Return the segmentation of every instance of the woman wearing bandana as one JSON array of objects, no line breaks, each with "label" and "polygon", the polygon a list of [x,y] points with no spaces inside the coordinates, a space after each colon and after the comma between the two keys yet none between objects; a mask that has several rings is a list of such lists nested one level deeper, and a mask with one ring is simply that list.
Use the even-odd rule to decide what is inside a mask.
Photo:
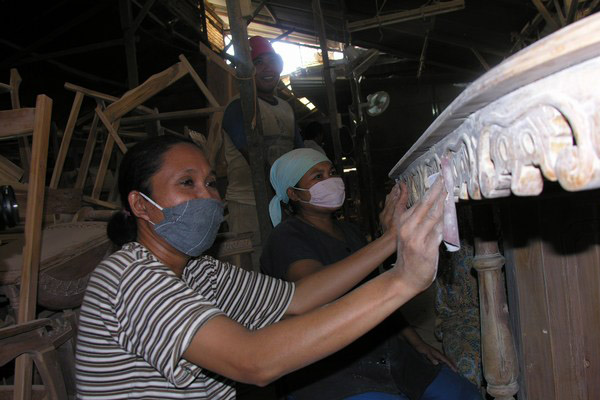
[{"label": "woman wearing bandana", "polygon": [[223,207],[215,185],[215,177],[202,151],[190,141],[160,135],[138,143],[125,154],[119,169],[119,190],[123,207],[109,223],[108,235],[121,248],[99,264],[90,278],[80,313],[76,357],[77,399],[235,399],[235,381],[262,386],[340,350],[377,325],[407,301],[432,283],[437,264],[437,251],[442,235],[442,206],[445,192],[440,180],[422,202],[406,211],[406,196],[402,196],[392,213],[390,233],[377,246],[403,248],[394,268],[336,300],[370,273],[368,265],[351,270],[331,268],[294,283],[247,271],[201,254],[212,245],[223,217]]},{"label": "woman wearing bandana", "polygon": [[[393,223],[393,211],[400,195],[399,187],[395,187],[386,199],[386,205],[379,218],[385,234],[367,246],[364,237],[353,224],[336,220],[333,215],[343,204],[345,197],[344,182],[336,173],[331,161],[320,152],[307,148],[293,150],[279,158],[271,167],[270,178],[276,194],[270,205],[270,213],[274,228],[261,255],[261,269],[267,274],[287,281],[300,282],[332,268],[343,270],[350,274],[359,267],[373,270],[396,251],[396,246],[384,245],[392,239],[390,228]],[[314,399],[331,400],[342,399],[365,400],[422,399],[470,400],[482,398],[476,387],[453,371],[454,367],[444,355],[423,341],[414,329],[410,327],[399,312],[395,312],[377,327],[340,352],[282,378],[280,385],[289,400],[307,400]],[[280,202],[286,205],[292,215],[282,221]]]}]

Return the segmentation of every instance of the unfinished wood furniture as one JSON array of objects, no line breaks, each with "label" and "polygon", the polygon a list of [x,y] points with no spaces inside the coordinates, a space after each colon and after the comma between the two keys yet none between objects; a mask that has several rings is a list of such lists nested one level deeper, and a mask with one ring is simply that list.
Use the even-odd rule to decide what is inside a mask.
[{"label": "unfinished wood furniture", "polygon": [[[545,38],[509,58],[474,82],[437,118],[390,172],[390,177],[406,183],[413,203],[425,194],[428,176],[439,171],[443,173],[455,201],[494,199],[511,196],[539,196],[544,188],[544,179],[558,183],[545,185],[573,192],[600,188],[600,26],[600,15],[592,15]],[[600,328],[600,312],[598,306],[600,287],[600,262],[597,229],[571,230],[571,238],[559,233],[561,225],[577,216],[588,225],[597,227],[598,199],[596,190],[594,207],[589,201],[583,206],[574,201],[563,203],[575,208],[562,212],[557,205],[549,206],[540,199],[542,213],[519,199],[488,201],[482,203],[503,206],[506,225],[502,225],[509,280],[507,300],[502,270],[505,260],[500,253],[490,212],[481,205],[474,205],[474,223],[480,230],[475,243],[475,267],[479,277],[483,362],[488,393],[498,399],[512,399],[517,392],[520,399],[585,399],[600,398],[600,347],[597,333]],[[560,247],[553,246],[552,235],[561,238]],[[579,233],[588,238],[577,245]],[[522,232],[536,234],[528,239]]]},{"label": "unfinished wood furniture", "polygon": [[[80,306],[90,274],[100,261],[114,250],[112,245],[106,234],[106,222],[75,222],[49,225],[42,230],[37,302],[43,307],[54,310],[72,309]],[[22,240],[17,240],[0,247],[0,285],[5,286],[5,290],[14,309],[19,309],[20,305],[11,286],[20,286],[22,257],[21,251],[23,244]]]},{"label": "unfinished wood furniture", "polygon": [[[11,110],[0,111],[0,139],[19,137],[33,134],[31,159],[28,186],[27,212],[25,216],[25,245],[23,249],[23,259],[19,300],[18,322],[22,323],[30,321],[35,318],[35,309],[37,302],[37,290],[41,243],[41,223],[43,215],[43,205],[45,185],[45,178],[51,116],[52,100],[44,95],[38,95],[35,108],[23,108]],[[26,355],[17,358],[15,373],[15,399],[21,399],[30,398],[31,386],[32,366],[30,357]]]},{"label": "unfinished wood furniture", "polygon": [[[73,378],[66,380],[62,370],[68,370],[69,366],[63,367],[58,348],[66,344],[69,356],[74,357],[74,340],[76,329],[74,322],[74,313],[71,318],[39,319],[14,325],[0,329],[0,367],[17,357],[25,354],[31,357],[41,377],[43,384],[39,391],[45,394],[45,399],[56,400],[65,400],[75,398],[75,390]],[[11,385],[0,386],[0,398],[14,394],[14,389]]]},{"label": "unfinished wood furniture", "polygon": [[[120,154],[124,154],[128,147],[124,140],[124,131],[120,128],[126,124],[135,124],[155,121],[158,125],[157,134],[164,134],[166,128],[161,127],[159,121],[178,118],[207,117],[224,110],[203,82],[185,56],[179,55],[180,62],[163,71],[152,76],[143,83],[127,92],[120,98],[104,94],[67,83],[64,87],[75,92],[75,98],[65,130],[50,185],[51,189],[58,187],[65,161],[73,134],[74,127],[88,120],[88,118],[78,118],[84,96],[89,96],[96,100],[97,106],[94,112],[89,134],[75,184],[76,188],[83,188],[89,171],[96,142],[99,124],[105,128],[108,134],[105,142],[91,194],[83,196],[83,200],[87,203],[111,209],[117,209],[121,207],[111,198],[101,198],[102,192],[115,145],[119,148]],[[182,78],[189,75],[207,99],[210,107],[198,109],[161,113],[157,110],[144,106],[143,103]],[[125,116],[133,111],[137,111],[143,115]]]}]

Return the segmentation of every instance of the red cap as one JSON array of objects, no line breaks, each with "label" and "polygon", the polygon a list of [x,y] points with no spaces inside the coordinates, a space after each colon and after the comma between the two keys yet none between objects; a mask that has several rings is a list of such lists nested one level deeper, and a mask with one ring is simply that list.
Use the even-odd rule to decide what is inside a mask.
[{"label": "red cap", "polygon": [[249,44],[251,52],[251,58],[253,61],[258,57],[263,54],[268,53],[272,53],[276,54],[269,40],[263,37],[259,36],[254,36],[249,39]]}]

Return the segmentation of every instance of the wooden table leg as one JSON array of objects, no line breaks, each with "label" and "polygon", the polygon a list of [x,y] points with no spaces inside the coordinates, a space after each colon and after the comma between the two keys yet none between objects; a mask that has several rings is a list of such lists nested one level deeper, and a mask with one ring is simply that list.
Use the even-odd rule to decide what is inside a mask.
[{"label": "wooden table leg", "polygon": [[473,207],[475,235],[475,249],[474,266],[478,274],[480,304],[482,359],[484,376],[487,382],[487,392],[498,400],[512,400],[519,389],[518,379],[519,370],[515,346],[510,326],[504,276],[502,269],[504,262],[504,257],[500,254],[492,216],[491,206],[484,205]]}]

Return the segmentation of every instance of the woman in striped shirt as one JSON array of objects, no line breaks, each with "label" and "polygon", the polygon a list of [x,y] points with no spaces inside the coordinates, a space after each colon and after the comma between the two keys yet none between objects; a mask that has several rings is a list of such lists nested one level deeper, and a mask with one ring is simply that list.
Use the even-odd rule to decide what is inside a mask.
[{"label": "woman in striped shirt", "polygon": [[[81,310],[76,357],[78,399],[235,399],[235,381],[261,386],[337,351],[370,330],[408,300],[432,284],[437,266],[438,246],[441,240],[441,220],[445,191],[438,181],[423,202],[406,211],[406,195],[402,195],[395,208],[392,229],[387,230],[385,241],[374,242],[356,254],[356,267],[352,271],[330,268],[296,283],[291,283],[244,270],[200,254],[211,246],[222,219],[222,205],[215,186],[215,177],[202,151],[192,143],[168,136],[160,136],[138,143],[127,152],[120,165],[119,188],[124,210],[115,215],[108,228],[111,239],[122,248],[100,263],[90,279]],[[368,274],[372,268],[363,267],[361,262],[379,253],[391,236],[401,250],[394,268],[334,301]]]}]

